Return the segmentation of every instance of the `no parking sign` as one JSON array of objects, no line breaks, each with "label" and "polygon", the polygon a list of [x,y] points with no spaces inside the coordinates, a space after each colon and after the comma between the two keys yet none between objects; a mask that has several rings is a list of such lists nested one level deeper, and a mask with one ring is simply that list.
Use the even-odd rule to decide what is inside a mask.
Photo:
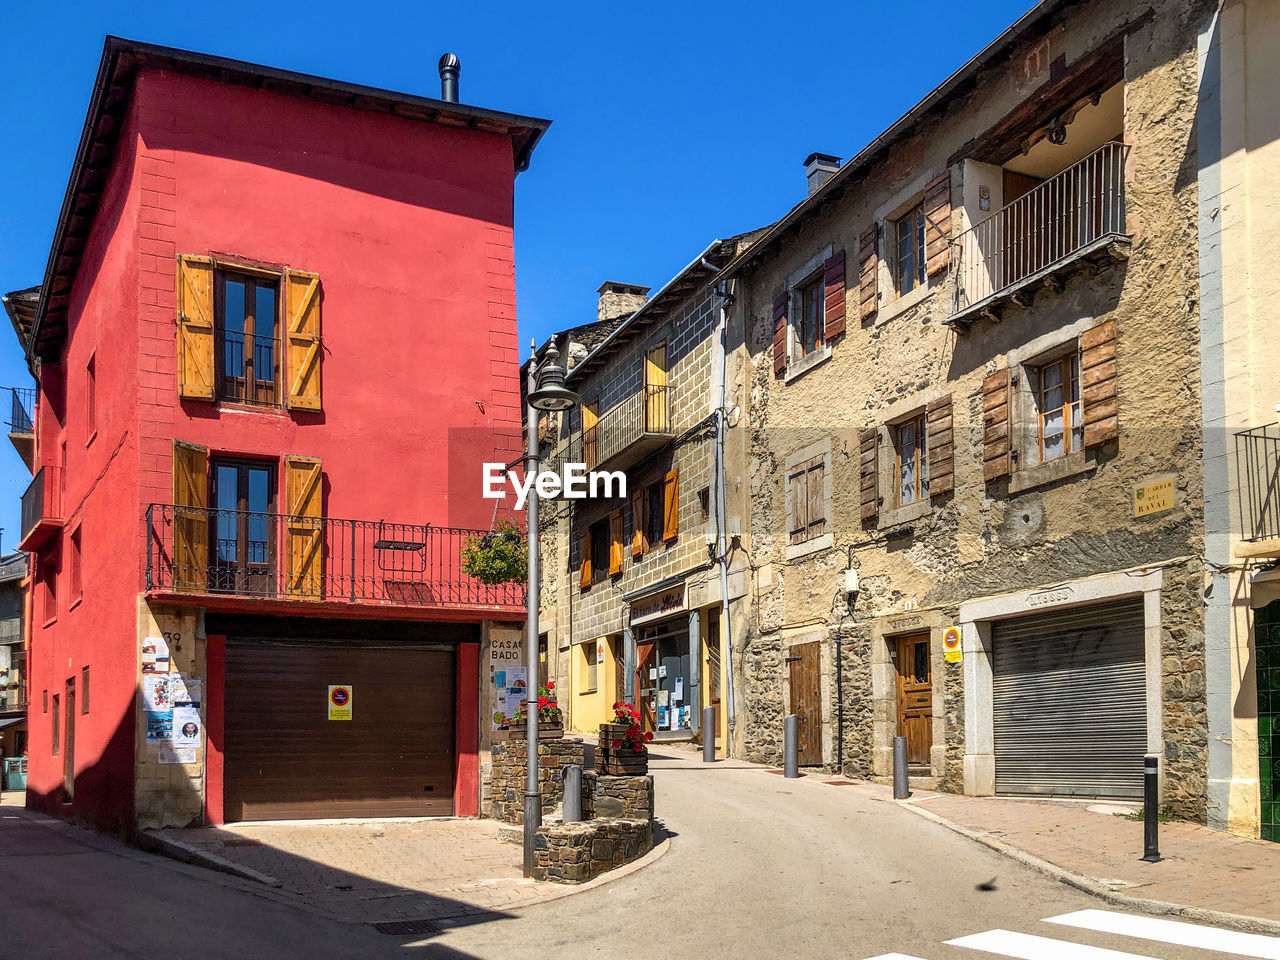
[{"label": "no parking sign", "polygon": [[945,661],[949,663],[957,663],[962,661],[962,648],[961,629],[956,626],[950,626],[944,631],[942,643]]},{"label": "no parking sign", "polygon": [[351,685],[329,685],[328,690],[328,720],[352,720],[353,691]]}]

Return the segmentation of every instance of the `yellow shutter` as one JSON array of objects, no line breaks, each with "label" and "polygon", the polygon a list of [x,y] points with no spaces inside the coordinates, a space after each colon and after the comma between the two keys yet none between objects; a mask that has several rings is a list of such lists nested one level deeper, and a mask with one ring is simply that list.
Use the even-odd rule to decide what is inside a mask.
[{"label": "yellow shutter", "polygon": [[287,390],[286,405],[289,409],[310,410],[321,410],[321,356],[320,282],[317,274],[290,269],[286,273],[285,313],[287,325],[284,349],[285,353]]},{"label": "yellow shutter", "polygon": [[580,562],[580,572],[579,587],[584,589],[590,586],[592,581],[591,540],[589,531],[584,531],[580,536],[579,542]]},{"label": "yellow shutter", "polygon": [[175,590],[204,590],[207,586],[208,544],[208,450],[202,446],[174,441],[172,456],[173,494],[173,586]]},{"label": "yellow shutter", "polygon": [[631,492],[631,496],[633,531],[632,544],[632,558],[641,558],[646,548],[645,542],[644,509],[645,492],[642,488]]},{"label": "yellow shutter", "polygon": [[664,479],[663,492],[664,514],[663,537],[665,542],[677,538],[679,530],[678,509],[678,470],[674,469],[667,473]]},{"label": "yellow shutter", "polygon": [[213,264],[208,257],[181,255],[177,259],[177,360],[179,396],[188,399],[214,400],[214,345]]},{"label": "yellow shutter", "polygon": [[645,372],[646,414],[645,428],[647,432],[665,433],[670,430],[669,414],[666,346],[665,341],[650,349],[646,354]]},{"label": "yellow shutter", "polygon": [[582,454],[585,467],[589,470],[594,469],[599,462],[598,398],[584,402],[581,406],[582,436]]},{"label": "yellow shutter", "polygon": [[609,516],[610,546],[609,568],[611,576],[622,573],[624,548],[623,541],[623,518],[621,509],[612,512]]},{"label": "yellow shutter", "polygon": [[287,509],[286,526],[287,592],[294,596],[319,597],[322,592],[323,559],[322,554],[322,480],[321,461],[317,458],[289,456],[285,458],[286,500]]}]

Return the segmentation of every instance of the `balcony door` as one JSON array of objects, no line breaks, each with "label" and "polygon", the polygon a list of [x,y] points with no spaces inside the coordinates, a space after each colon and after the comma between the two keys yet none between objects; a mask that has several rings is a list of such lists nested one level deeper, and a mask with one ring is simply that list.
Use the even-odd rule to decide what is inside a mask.
[{"label": "balcony door", "polygon": [[210,501],[214,510],[210,549],[210,590],[262,597],[274,593],[275,552],[274,519],[275,511],[276,464],[269,462],[213,459],[210,468]]}]

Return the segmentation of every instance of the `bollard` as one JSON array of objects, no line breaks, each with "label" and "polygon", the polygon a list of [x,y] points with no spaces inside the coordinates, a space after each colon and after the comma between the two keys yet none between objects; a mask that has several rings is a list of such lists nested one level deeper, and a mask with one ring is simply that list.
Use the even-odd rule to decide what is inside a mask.
[{"label": "bollard", "polygon": [[716,729],[715,716],[716,712],[714,707],[705,707],[702,712],[703,762],[714,762],[716,751]]},{"label": "bollard", "polygon": [[578,765],[569,765],[564,770],[562,820],[566,823],[582,821],[582,781],[583,767]]},{"label": "bollard", "polygon": [[1159,755],[1150,754],[1144,757],[1144,852],[1143,861],[1152,863],[1161,861],[1158,845],[1159,809]]},{"label": "bollard", "polygon": [[798,760],[798,715],[791,714],[784,718],[784,774],[786,778],[795,778],[799,777]]},{"label": "bollard", "polygon": [[910,795],[906,737],[895,736],[893,747],[893,799],[907,799]]},{"label": "bollard", "polygon": [[596,769],[596,743],[585,743],[583,748],[584,756],[583,769],[592,771]]}]

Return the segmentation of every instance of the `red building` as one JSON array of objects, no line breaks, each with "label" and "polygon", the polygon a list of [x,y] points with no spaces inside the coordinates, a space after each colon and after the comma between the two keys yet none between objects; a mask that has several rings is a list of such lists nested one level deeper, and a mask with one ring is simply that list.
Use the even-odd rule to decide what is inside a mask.
[{"label": "red building", "polygon": [[37,382],[33,482],[23,501],[22,549],[33,552],[28,805],[119,831],[157,825],[291,817],[477,814],[483,651],[490,629],[523,619],[523,587],[488,587],[462,574],[459,552],[468,532],[490,528],[493,502],[481,500],[480,463],[518,456],[520,421],[513,254],[513,186],[548,122],[459,104],[412,96],[111,38],[106,44],[46,272],[37,296],[5,298]]}]

